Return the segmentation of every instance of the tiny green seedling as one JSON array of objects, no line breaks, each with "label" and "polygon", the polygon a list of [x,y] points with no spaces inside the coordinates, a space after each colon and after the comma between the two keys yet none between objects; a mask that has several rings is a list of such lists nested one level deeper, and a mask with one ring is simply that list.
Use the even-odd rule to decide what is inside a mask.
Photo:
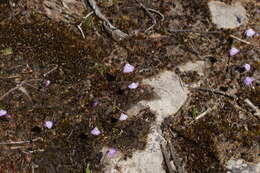
[{"label": "tiny green seedling", "polygon": [[91,173],[90,166],[90,164],[88,162],[85,170],[85,173]]},{"label": "tiny green seedling", "polygon": [[6,55],[10,55],[13,54],[13,49],[9,47],[10,48],[8,48],[1,50],[1,53],[6,56]]},{"label": "tiny green seedling", "polygon": [[195,119],[198,113],[198,111],[195,105],[193,105],[191,109],[191,114],[193,119],[194,118]]}]

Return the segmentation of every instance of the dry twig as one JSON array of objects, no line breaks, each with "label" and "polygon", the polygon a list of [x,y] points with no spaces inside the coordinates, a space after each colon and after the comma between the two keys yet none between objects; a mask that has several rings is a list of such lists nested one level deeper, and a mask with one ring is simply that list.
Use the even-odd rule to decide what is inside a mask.
[{"label": "dry twig", "polygon": [[[144,32],[146,32],[152,29],[157,23],[157,22],[154,16],[150,13],[151,9],[149,9],[142,4],[142,3],[137,0],[135,0],[147,14],[152,20],[152,25],[145,30]],[[157,10],[156,12],[158,13]]]},{"label": "dry twig", "polygon": [[175,148],[174,147],[174,146],[170,141],[168,145],[170,149],[170,153],[175,166],[176,166],[177,172],[180,173],[186,173],[184,166],[185,166],[178,154]]},{"label": "dry twig", "polygon": [[0,143],[0,145],[18,145],[28,143],[34,142],[40,140],[44,140],[40,137],[30,140],[24,141],[10,142],[4,142]]},{"label": "dry twig", "polygon": [[169,31],[171,33],[187,32],[190,32],[204,34],[218,34],[222,32],[218,31],[198,31],[190,29],[173,29],[175,30],[172,29],[167,31]]},{"label": "dry twig", "polygon": [[260,117],[260,111],[258,107],[256,106],[248,99],[248,98],[243,101],[255,111],[254,115],[258,117],[259,119]]},{"label": "dry twig", "polygon": [[239,41],[246,44],[253,46],[253,47],[258,49],[259,51],[260,47],[253,44],[247,41],[235,36],[231,34],[230,37]]},{"label": "dry twig", "polygon": [[191,88],[190,86],[190,89],[194,89],[202,91],[210,92],[221,95],[234,99],[236,99],[236,97],[232,95],[228,94],[224,92],[213,89],[203,88]]},{"label": "dry twig", "polygon": [[97,17],[101,19],[103,22],[104,27],[113,35],[117,36],[116,38],[120,40],[122,40],[128,37],[128,34],[125,33],[114,26],[113,26],[103,13],[102,13],[97,5],[95,0],[85,0],[85,3],[89,2],[88,3]]},{"label": "dry twig", "polygon": [[0,97],[0,101],[3,100],[3,99],[14,91],[16,90],[20,90],[23,94],[25,94],[30,101],[32,101],[32,100],[26,89],[22,86],[25,85],[27,85],[33,87],[29,84],[28,83],[28,82],[35,81],[39,81],[42,79],[34,79],[30,80],[25,80],[20,83],[16,85],[17,86],[11,89],[3,95]]},{"label": "dry twig", "polygon": [[[89,13],[84,17],[83,18],[84,20],[78,25],[77,26],[77,27],[80,31],[83,38],[84,39],[85,39],[85,35],[81,27],[84,21],[90,16],[94,13],[93,11]],[[46,75],[47,75],[47,74],[46,73]]]},{"label": "dry twig", "polygon": [[249,45],[253,45],[251,43],[245,40],[239,38],[231,34],[230,37],[244,43]]},{"label": "dry twig", "polygon": [[211,112],[212,111],[218,107],[215,105],[211,108],[208,108],[207,110],[196,117],[195,120],[201,119],[203,117],[207,114]]},{"label": "dry twig", "polygon": [[167,150],[167,146],[164,142],[164,144],[161,144],[161,149],[164,159],[165,162],[168,169],[169,173],[176,173],[176,172],[173,167],[171,163],[170,154]]},{"label": "dry twig", "polygon": [[[58,66],[59,65],[55,65],[55,67],[42,75],[45,77],[54,71],[57,70]],[[83,34],[84,34],[84,33],[83,32]]]}]

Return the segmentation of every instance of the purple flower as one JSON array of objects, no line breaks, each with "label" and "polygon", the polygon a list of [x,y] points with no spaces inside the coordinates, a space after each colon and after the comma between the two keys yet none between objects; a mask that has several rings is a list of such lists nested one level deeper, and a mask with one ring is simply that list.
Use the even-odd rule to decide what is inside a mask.
[{"label": "purple flower", "polygon": [[0,117],[7,115],[7,111],[2,109],[0,111]]},{"label": "purple flower", "polygon": [[250,64],[244,64],[243,66],[246,71],[250,71],[251,67]]},{"label": "purple flower", "polygon": [[119,118],[120,121],[123,121],[127,119],[128,117],[126,114],[122,113],[121,114]]},{"label": "purple flower", "polygon": [[243,82],[244,82],[244,84],[248,86],[253,84],[251,83],[256,79],[253,77],[246,77]]},{"label": "purple flower", "polygon": [[110,148],[107,153],[109,157],[112,157],[116,155],[117,151],[115,148]]},{"label": "purple flower", "polygon": [[53,122],[51,121],[45,121],[44,126],[49,129],[51,129],[53,126]]},{"label": "purple flower", "polygon": [[134,82],[129,85],[128,86],[129,89],[136,89],[139,85],[139,83],[136,83]]},{"label": "purple flower", "polygon": [[126,63],[123,69],[123,73],[130,73],[134,71],[135,67],[127,63],[127,65]]},{"label": "purple flower", "polygon": [[96,127],[95,128],[91,130],[91,134],[97,136],[101,134],[100,130]]},{"label": "purple flower", "polygon": [[245,34],[247,37],[251,37],[255,35],[256,33],[254,30],[250,28],[251,29],[247,29],[245,32]]},{"label": "purple flower", "polygon": [[233,56],[237,54],[237,52],[238,54],[240,50],[234,47],[230,49],[229,54],[231,56]]},{"label": "purple flower", "polygon": [[98,106],[99,102],[100,101],[95,101],[90,105],[93,107],[94,107]]},{"label": "purple flower", "polygon": [[50,80],[46,80],[44,83],[44,86],[47,87],[50,85],[51,81]]}]

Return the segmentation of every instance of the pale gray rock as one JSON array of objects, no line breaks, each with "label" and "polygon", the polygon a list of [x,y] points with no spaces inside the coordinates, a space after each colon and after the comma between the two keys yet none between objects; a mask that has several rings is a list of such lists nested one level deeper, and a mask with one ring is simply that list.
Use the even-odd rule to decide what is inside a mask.
[{"label": "pale gray rock", "polygon": [[260,162],[256,163],[250,163],[246,162],[242,159],[230,159],[227,163],[226,168],[228,169],[227,173],[260,173]]},{"label": "pale gray rock", "polygon": [[[160,127],[163,120],[167,117],[174,114],[184,103],[188,96],[188,90],[182,87],[180,83],[179,78],[174,72],[169,71],[165,71],[154,77],[148,79],[144,79],[141,83],[147,84],[153,87],[155,92],[159,97],[152,100],[146,101],[142,101],[137,104],[127,111],[127,115],[132,116],[138,116],[138,112],[144,108],[149,107],[156,115],[156,121],[152,126],[148,135],[147,144],[145,149],[141,151],[134,152],[132,157],[124,161],[122,153],[117,153],[116,157],[110,158],[105,156],[102,161],[105,166],[103,172],[108,173],[121,173],[119,172],[128,173],[165,173],[165,170],[163,166],[163,156],[161,152],[160,144],[164,141]],[[103,148],[103,153],[107,152],[106,148]]]},{"label": "pale gray rock", "polygon": [[219,28],[229,29],[233,29],[246,24],[247,22],[246,10],[245,9],[239,1],[238,1],[231,5],[228,5],[222,2],[216,1],[211,1],[207,3],[211,14],[212,22]]}]

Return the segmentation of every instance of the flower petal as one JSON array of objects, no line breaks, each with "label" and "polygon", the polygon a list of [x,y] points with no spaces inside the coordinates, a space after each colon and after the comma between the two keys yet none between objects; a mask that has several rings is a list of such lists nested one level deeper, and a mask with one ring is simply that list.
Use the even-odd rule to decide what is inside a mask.
[{"label": "flower petal", "polygon": [[134,71],[135,67],[127,63],[127,65],[126,63],[123,69],[123,73],[130,73]]},{"label": "flower petal", "polygon": [[101,102],[97,101],[93,101],[91,105],[93,107],[99,106],[97,105]]},{"label": "flower petal", "polygon": [[110,148],[107,153],[109,157],[112,157],[116,155],[117,151],[115,148]]},{"label": "flower petal", "polygon": [[95,128],[91,130],[91,134],[97,136],[101,134],[101,132],[96,126]]},{"label": "flower petal", "polygon": [[231,56],[233,56],[240,52],[240,50],[234,47],[230,49],[229,54]]},{"label": "flower petal", "polygon": [[121,114],[119,118],[120,121],[123,121],[127,119],[128,117],[126,114],[122,113]]},{"label": "flower petal", "polygon": [[47,87],[50,85],[51,81],[50,80],[46,80],[44,83],[44,86]]},{"label": "flower petal", "polygon": [[252,29],[250,28],[245,31],[245,35],[248,37],[251,37],[255,35],[257,33]]},{"label": "flower petal", "polygon": [[7,115],[7,111],[2,109],[0,111],[0,117],[3,116]]},{"label": "flower petal", "polygon": [[139,85],[138,81],[137,83],[134,82],[129,85],[128,86],[129,89],[136,89]]},{"label": "flower petal", "polygon": [[251,83],[256,79],[253,77],[246,77],[243,82],[244,82],[244,84],[248,86],[253,84]]},{"label": "flower petal", "polygon": [[250,64],[244,64],[243,66],[246,71],[250,71],[251,67]]},{"label": "flower petal", "polygon": [[45,121],[44,126],[49,129],[51,129],[53,126],[53,122],[51,121]]}]

